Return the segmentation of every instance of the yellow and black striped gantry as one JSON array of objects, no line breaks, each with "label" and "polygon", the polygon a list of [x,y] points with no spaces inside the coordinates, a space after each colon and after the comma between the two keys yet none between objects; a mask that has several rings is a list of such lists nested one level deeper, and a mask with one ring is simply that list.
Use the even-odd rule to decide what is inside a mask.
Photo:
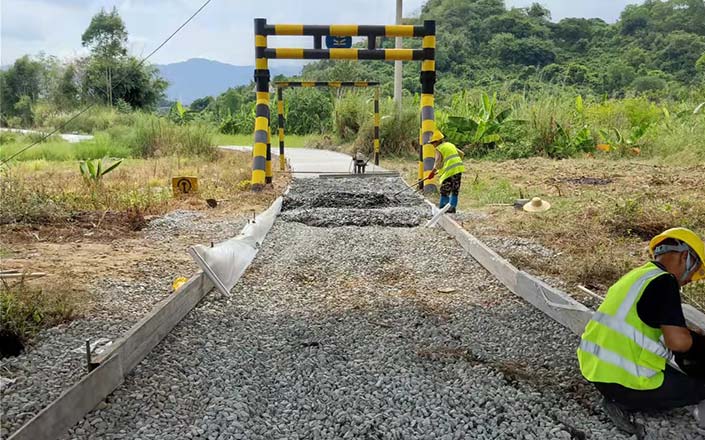
[{"label": "yellow and black striped gantry", "polygon": [[[274,83],[277,90],[277,97],[279,148],[279,162],[281,171],[285,171],[285,127],[284,106],[283,89],[290,87],[300,87],[307,88],[318,87],[341,88],[362,88],[375,87],[374,104],[374,136],[373,140],[374,154],[374,164],[379,166],[380,146],[379,129],[380,125],[379,102],[379,82],[373,81],[280,81]],[[269,175],[266,175],[265,180],[269,184]]]},{"label": "yellow and black striped gantry", "polygon": [[[270,130],[269,89],[270,75],[268,67],[268,59],[327,59],[409,61],[415,60],[421,62],[421,122],[418,176],[420,180],[428,176],[433,167],[435,153],[433,146],[429,142],[435,128],[434,103],[435,71],[435,21],[427,20],[421,25],[312,25],[290,24],[268,24],[265,18],[256,18],[254,22],[255,40],[255,75],[257,99],[253,156],[252,185],[254,190],[261,189],[264,184],[272,181]],[[313,36],[314,49],[288,48],[267,48],[267,36]],[[367,48],[338,48],[322,49],[322,38],[326,36],[344,37],[353,36],[367,37]],[[422,49],[393,49],[377,48],[377,37],[397,37],[422,38]],[[377,162],[379,157],[379,111],[377,90],[375,105],[375,119],[376,131],[375,156]],[[419,183],[427,191],[436,191],[436,180]],[[280,125],[280,167],[284,163],[283,160],[282,125]],[[280,96],[278,107],[281,124],[283,117],[283,103]],[[308,83],[312,87],[316,86],[316,82]],[[340,82],[341,86],[348,83]]]}]

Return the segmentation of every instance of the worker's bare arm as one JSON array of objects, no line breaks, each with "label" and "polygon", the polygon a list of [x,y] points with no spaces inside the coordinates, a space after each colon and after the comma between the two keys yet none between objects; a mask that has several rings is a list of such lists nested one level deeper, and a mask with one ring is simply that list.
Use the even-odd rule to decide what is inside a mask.
[{"label": "worker's bare arm", "polygon": [[443,158],[440,152],[436,150],[435,154],[435,158],[434,169],[439,170],[442,168],[443,162]]},{"label": "worker's bare arm", "polygon": [[684,327],[663,325],[665,326],[661,326],[666,346],[671,350],[675,352],[679,352],[683,353],[688,351],[692,347],[693,341],[690,331]]}]

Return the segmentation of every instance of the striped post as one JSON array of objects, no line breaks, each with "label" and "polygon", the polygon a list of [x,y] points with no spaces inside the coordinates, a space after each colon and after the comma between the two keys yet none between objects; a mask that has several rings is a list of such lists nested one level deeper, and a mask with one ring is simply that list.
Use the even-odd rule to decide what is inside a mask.
[{"label": "striped post", "polygon": [[251,186],[254,192],[261,190],[266,182],[267,172],[267,157],[269,138],[269,79],[268,60],[265,56],[265,52],[267,44],[267,38],[265,33],[266,19],[258,18],[254,20],[255,38],[255,47],[256,61],[254,78],[256,83],[256,112],[254,138]]},{"label": "striped post", "polygon": [[267,134],[266,156],[265,171],[265,184],[273,184],[273,174],[271,156],[271,125],[268,119]]},{"label": "striped post", "polygon": [[[425,31],[422,43],[423,59],[421,69],[421,131],[420,142],[421,146],[419,171],[420,179],[427,178],[432,171],[435,160],[435,151],[434,147],[430,142],[431,137],[435,129],[434,100],[434,89],[436,76],[435,69],[435,22],[426,20],[424,24]],[[435,178],[422,185],[425,193],[437,192],[437,181]]]},{"label": "striped post", "polygon": [[[268,149],[269,135],[269,111],[268,88],[269,80],[268,59],[346,59],[350,60],[421,61],[421,127],[419,137],[419,180],[427,177],[432,170],[435,158],[435,150],[429,141],[435,129],[434,103],[435,71],[435,21],[424,21],[424,25],[335,25],[267,24],[265,19],[255,19],[255,32],[257,99],[257,119],[255,125],[255,147],[253,153],[253,188],[272,175],[266,161],[271,157]],[[292,48],[267,48],[268,35],[313,36],[314,49]],[[322,36],[360,36],[369,38],[367,48],[338,48],[322,49]],[[422,49],[389,48],[377,48],[377,37],[423,37]],[[328,82],[309,81],[276,83],[277,87],[315,87],[319,86],[338,87],[346,86],[365,87],[380,84],[372,82]],[[379,89],[375,93],[375,123],[374,144],[375,164],[379,164],[380,149],[379,130]],[[280,116],[280,168],[284,168],[284,139],[283,99],[278,88],[278,109]],[[425,184],[419,183],[427,192],[437,191],[436,180]]]},{"label": "striped post", "polygon": [[374,150],[374,161],[375,165],[379,165],[380,155],[380,129],[379,96],[380,96],[379,87],[375,87],[374,106],[374,138],[373,142]]},{"label": "striped post", "polygon": [[292,24],[284,24],[264,25],[264,31],[266,35],[275,35],[282,36],[286,35],[293,36],[305,35],[310,36],[325,36],[329,35],[338,36],[357,36],[380,37],[422,37],[428,35],[428,29],[425,25],[347,25],[343,24],[335,25],[314,25]]},{"label": "striped post", "polygon": [[265,58],[270,59],[338,59],[357,60],[410,61],[414,60],[419,61],[424,61],[424,51],[421,49],[375,49],[375,50],[351,48],[347,49],[312,49],[290,48],[267,48],[264,52]]},{"label": "striped post", "polygon": [[305,88],[318,87],[329,87],[333,88],[350,87],[364,88],[368,87],[379,86],[379,81],[278,81],[273,83],[275,87],[283,89],[289,87],[301,87]]},{"label": "striped post", "polygon": [[285,152],[285,141],[284,128],[285,124],[284,113],[284,108],[283,91],[281,87],[277,87],[277,99],[278,121],[279,154],[279,165],[280,171],[285,171],[286,167]]},{"label": "striped post", "polygon": [[418,180],[418,189],[421,190],[424,188],[424,181],[423,183],[424,175],[423,152],[423,144],[424,146],[423,138],[422,119],[420,114],[419,119],[420,124],[419,135],[419,147],[418,151],[419,155],[418,164],[418,172],[417,176]]}]

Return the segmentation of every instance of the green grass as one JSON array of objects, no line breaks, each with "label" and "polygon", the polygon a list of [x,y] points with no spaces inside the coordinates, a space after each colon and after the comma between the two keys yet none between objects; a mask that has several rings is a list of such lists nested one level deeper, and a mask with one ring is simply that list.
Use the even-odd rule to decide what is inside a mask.
[{"label": "green grass", "polygon": [[[53,140],[38,144],[17,156],[14,160],[19,161],[34,161],[38,160],[55,161],[65,161],[102,158],[107,156],[124,158],[132,156],[132,152],[127,146],[114,142],[106,133],[99,133],[94,139],[78,143],[71,143],[61,140]],[[32,143],[32,139],[27,136],[17,136],[12,142],[0,144],[0,160],[4,160]]]},{"label": "green grass", "polygon": [[[48,293],[38,288],[32,288],[22,279],[18,282],[11,283],[4,281],[0,284],[0,334],[6,338],[15,338],[23,346],[27,345],[31,340],[41,329],[51,327],[69,320],[76,316],[85,302],[85,295],[67,291],[60,291]],[[7,346],[0,350],[0,357],[19,354],[5,352]]]},{"label": "green grass", "polygon": [[[215,137],[215,145],[226,145],[249,146],[253,144],[253,135],[237,134],[238,135],[221,134],[217,134]],[[285,135],[285,147],[290,147],[294,148],[301,147],[308,147],[315,143],[321,136],[319,135]],[[273,135],[271,138],[272,149],[276,149],[278,152],[279,140],[277,135]]]}]

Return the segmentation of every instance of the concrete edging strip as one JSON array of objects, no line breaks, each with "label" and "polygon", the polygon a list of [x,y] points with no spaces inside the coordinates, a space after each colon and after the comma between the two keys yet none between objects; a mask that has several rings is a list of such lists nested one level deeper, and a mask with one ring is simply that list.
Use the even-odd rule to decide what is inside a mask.
[{"label": "concrete edging strip", "polygon": [[[585,327],[592,316],[593,311],[564,292],[548,285],[543,281],[536,277],[518,269],[471,234],[446,214],[437,222],[480,264],[510,290],[577,335],[581,335]],[[705,330],[705,314],[691,306],[683,303],[683,309],[687,322],[692,326]],[[436,207],[426,200],[433,209]]]},{"label": "concrete edging strip", "polygon": [[[104,353],[92,359],[91,366],[94,369],[65,391],[9,437],[9,440],[46,440],[58,438],[82,419],[121,384],[128,373],[147,356],[150,351],[197,305],[204,296],[214,288],[214,282],[202,272],[198,272],[175,292],[157,304],[150,313],[137,323]],[[252,242],[259,244],[272,226],[281,207],[282,199],[280,196],[267,211],[266,221],[261,224],[249,224],[244,227],[240,237]],[[254,258],[255,251],[241,269],[243,273]],[[272,211],[277,212],[272,217]]]},{"label": "concrete edging strip", "polygon": [[448,233],[455,238],[464,249],[479,263],[511,291],[516,293],[517,289],[517,279],[519,271],[506,260],[484,244],[447,215],[443,215],[438,222],[445,230]]},{"label": "concrete edging strip", "polygon": [[455,238],[458,242],[473,258],[512,292],[546,314],[554,320],[569,329],[574,333],[580,335],[592,315],[592,311],[563,292],[548,285],[534,276],[518,269],[471,234],[455,221],[447,215],[443,215],[439,222],[446,232]]}]

